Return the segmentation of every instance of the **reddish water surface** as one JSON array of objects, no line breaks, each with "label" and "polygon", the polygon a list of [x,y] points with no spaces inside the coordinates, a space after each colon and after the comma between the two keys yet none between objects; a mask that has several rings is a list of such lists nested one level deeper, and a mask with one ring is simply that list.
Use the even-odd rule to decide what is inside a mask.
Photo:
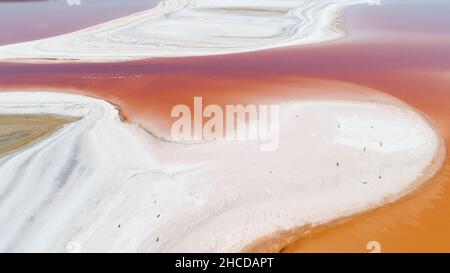
[{"label": "reddish water surface", "polygon": [[[375,89],[399,98],[430,117],[442,134],[448,147],[450,143],[450,26],[450,4],[445,1],[389,1],[383,1],[386,5],[373,7],[361,6],[348,9],[343,13],[343,25],[349,35],[346,39],[322,44],[249,53],[205,57],[154,59],[143,61],[109,64],[0,64],[0,89],[25,89],[38,88],[60,90],[72,89],[84,94],[105,99],[120,106],[123,113],[129,120],[139,122],[156,133],[164,134],[170,124],[170,110],[174,104],[192,104],[193,96],[203,96],[204,103],[256,103],[262,101],[283,101],[307,96],[342,97],[358,96],[362,99],[369,97]],[[450,176],[450,164],[448,160],[441,172],[418,191],[392,205],[358,216],[332,227],[318,229],[306,238],[298,238],[283,246],[285,251],[366,251],[366,242],[376,240],[382,244],[382,251],[450,251]]]}]

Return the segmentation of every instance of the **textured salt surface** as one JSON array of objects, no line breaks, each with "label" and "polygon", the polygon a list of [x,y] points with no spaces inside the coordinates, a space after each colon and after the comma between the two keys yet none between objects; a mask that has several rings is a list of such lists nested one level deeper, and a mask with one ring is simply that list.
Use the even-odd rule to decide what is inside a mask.
[{"label": "textured salt surface", "polygon": [[435,156],[442,148],[437,134],[423,118],[408,107],[394,102],[390,104],[343,101],[297,101],[280,105],[280,148],[273,152],[260,152],[258,143],[221,141],[192,145],[170,143],[154,138],[137,125],[123,122],[114,106],[102,100],[62,93],[39,92],[27,93],[0,93],[0,114],[55,114],[80,118],[25,149],[0,158],[0,251],[189,251],[238,251],[254,240],[270,233],[310,223],[322,223],[392,201],[410,188],[427,168]]},{"label": "textured salt surface", "polygon": [[164,0],[156,8],[105,23],[83,30],[50,38],[0,47],[0,60],[41,62],[52,61],[122,61],[157,57],[196,56],[244,52],[278,47],[316,43],[337,39],[344,36],[343,32],[337,29],[335,21],[337,11],[341,8],[357,4],[378,4],[378,0],[317,0],[313,1],[299,0],[228,0],[224,1],[210,0]]}]

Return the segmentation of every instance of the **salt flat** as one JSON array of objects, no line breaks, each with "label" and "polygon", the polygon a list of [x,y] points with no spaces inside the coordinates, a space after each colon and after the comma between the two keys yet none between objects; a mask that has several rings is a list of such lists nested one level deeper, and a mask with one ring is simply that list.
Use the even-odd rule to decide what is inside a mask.
[{"label": "salt flat", "polygon": [[343,37],[344,33],[336,24],[337,12],[342,8],[358,4],[378,4],[377,0],[230,0],[223,1],[212,0],[163,0],[155,8],[75,32],[49,38],[23,43],[0,46],[0,61],[43,62],[55,61],[62,62],[84,61],[89,62],[125,61],[157,57],[198,56],[243,52],[288,46],[325,42]]},{"label": "salt flat", "polygon": [[75,118],[73,122],[65,124],[57,131],[36,143],[0,158],[0,250],[10,252],[33,251],[62,251],[163,252],[179,251],[194,252],[239,251],[254,240],[277,231],[305,225],[323,223],[392,202],[414,189],[432,175],[441,164],[445,150],[439,135],[425,118],[406,105],[386,95],[384,103],[365,101],[316,100],[293,101],[280,104],[280,134],[279,149],[271,152],[260,151],[258,143],[241,141],[216,141],[198,144],[179,144],[155,138],[136,124],[123,122],[116,107],[104,101],[84,96],[35,90],[35,92],[0,92],[0,115],[34,114],[61,115]]}]

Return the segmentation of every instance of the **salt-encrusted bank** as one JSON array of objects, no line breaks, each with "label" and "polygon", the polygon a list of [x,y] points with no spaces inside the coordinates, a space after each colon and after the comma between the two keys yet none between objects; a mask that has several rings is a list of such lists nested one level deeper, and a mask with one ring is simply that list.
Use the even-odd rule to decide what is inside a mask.
[{"label": "salt-encrusted bank", "polygon": [[336,12],[341,8],[357,4],[377,4],[378,0],[209,0],[163,0],[155,8],[75,32],[50,38],[0,47],[0,61],[28,61],[33,62],[62,61],[123,61],[155,57],[196,56],[244,52],[279,47],[323,42],[343,37],[344,33],[335,26]]},{"label": "salt-encrusted bank", "polygon": [[393,104],[349,101],[298,101],[280,105],[280,141],[278,150],[271,152],[261,152],[257,143],[220,141],[193,145],[171,143],[156,139],[135,124],[124,123],[113,105],[101,100],[72,94],[43,92],[0,93],[0,114],[57,114],[77,118],[43,140],[21,150],[0,157],[0,251],[238,251],[254,240],[270,233],[310,223],[322,223],[392,201],[406,193],[434,171],[430,164],[434,158],[434,167],[441,166],[444,149],[437,134],[425,119],[408,107],[392,100]]}]

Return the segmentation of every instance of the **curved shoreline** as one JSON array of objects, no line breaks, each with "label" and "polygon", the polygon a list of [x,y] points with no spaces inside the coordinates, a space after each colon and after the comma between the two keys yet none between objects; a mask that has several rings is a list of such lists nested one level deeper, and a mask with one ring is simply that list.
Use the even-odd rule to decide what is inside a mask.
[{"label": "curved shoreline", "polygon": [[[246,253],[281,253],[288,249],[292,252],[296,252],[295,249],[301,249],[301,245],[303,241],[312,238],[321,232],[337,227],[341,226],[357,217],[367,215],[379,210],[394,206],[408,198],[411,194],[419,192],[427,183],[432,182],[432,179],[437,176],[444,166],[446,160],[447,151],[444,138],[441,134],[438,134],[440,139],[440,149],[436,154],[434,158],[425,169],[421,176],[417,177],[416,181],[403,191],[395,195],[387,197],[382,204],[372,206],[355,213],[347,215],[343,215],[331,221],[326,222],[312,223],[286,230],[277,231],[257,239],[246,246],[240,251]],[[422,113],[422,117],[431,125],[436,132],[440,132],[432,120]]]},{"label": "curved shoreline", "polygon": [[343,38],[343,33],[337,30],[333,22],[338,9],[357,4],[377,4],[377,0],[323,0],[311,2],[299,1],[278,1],[274,0],[254,1],[229,0],[223,3],[216,1],[163,0],[155,8],[108,22],[82,30],[58,36],[24,43],[0,46],[0,61],[13,62],[117,62],[159,57],[201,56],[246,52],[274,48],[323,42]]}]

